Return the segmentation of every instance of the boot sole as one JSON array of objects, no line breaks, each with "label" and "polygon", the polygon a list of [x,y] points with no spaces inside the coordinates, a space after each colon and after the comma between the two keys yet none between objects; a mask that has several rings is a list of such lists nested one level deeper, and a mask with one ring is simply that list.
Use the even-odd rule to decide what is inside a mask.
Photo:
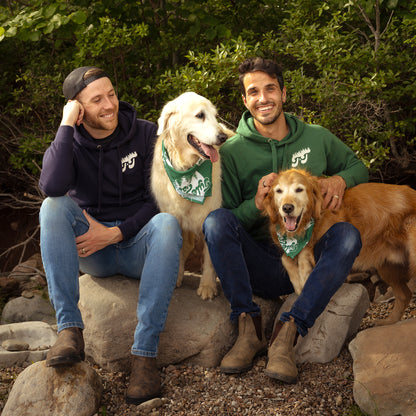
[{"label": "boot sole", "polygon": [[250,366],[244,367],[220,367],[220,371],[226,374],[238,374],[246,372],[252,369],[253,365],[252,363]]},{"label": "boot sole", "polygon": [[238,374],[246,372],[252,369],[255,358],[256,358],[263,355],[267,352],[267,347],[257,352],[253,358],[253,359],[252,363],[248,366],[244,367],[220,367],[220,371],[226,374]]},{"label": "boot sole", "polygon": [[159,393],[154,394],[144,397],[131,397],[126,395],[125,400],[127,405],[128,404],[138,405],[153,399],[161,396],[161,392],[157,392]]},{"label": "boot sole", "polygon": [[264,372],[268,377],[281,381],[288,384],[296,384],[297,382],[297,377],[290,376],[274,372],[271,371],[266,369]]},{"label": "boot sole", "polygon": [[70,355],[54,357],[46,360],[46,366],[49,367],[69,366],[74,364],[85,360],[85,353],[83,352],[82,351],[80,355]]}]

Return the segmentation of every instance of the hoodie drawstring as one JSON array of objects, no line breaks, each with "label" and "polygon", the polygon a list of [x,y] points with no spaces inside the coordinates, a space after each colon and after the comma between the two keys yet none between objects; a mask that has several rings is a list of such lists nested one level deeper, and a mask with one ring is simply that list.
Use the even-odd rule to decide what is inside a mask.
[{"label": "hoodie drawstring", "polygon": [[[284,146],[279,146],[281,147],[276,146],[276,141],[272,139],[268,139],[268,142],[272,152],[272,172],[279,173],[279,171],[284,170],[289,168],[288,154],[287,150],[288,144],[284,144]],[[280,162],[278,159],[278,147],[282,153],[282,159]],[[281,166],[280,168],[278,167]]]},{"label": "hoodie drawstring", "polygon": [[102,164],[102,160],[103,150],[101,145],[98,145],[97,147],[99,151],[99,155],[98,172],[98,194],[97,198],[98,202],[98,208],[97,213],[101,213],[101,207],[102,197],[101,199],[102,193],[102,177],[103,173]]},{"label": "hoodie drawstring", "polygon": [[[122,202],[122,181],[123,183],[122,176],[122,166],[120,166],[120,167],[118,170],[118,174],[119,192],[119,206],[121,206]],[[117,145],[117,149],[118,159],[120,162],[121,164],[121,156],[120,149],[119,145]]]},{"label": "hoodie drawstring", "polygon": [[[101,213],[102,197],[103,172],[103,146],[99,145],[96,147],[99,151],[98,172],[98,196],[97,198],[98,202],[98,206],[97,213]],[[119,201],[119,206],[123,205],[122,204],[122,181],[123,183],[122,174],[122,167],[120,166],[118,170],[118,183],[119,193],[118,197]],[[119,146],[117,146],[117,150],[118,158],[121,162],[121,155]]]},{"label": "hoodie drawstring", "polygon": [[268,142],[272,152],[272,172],[276,172],[277,174],[277,150],[273,143],[273,139],[268,139]]}]

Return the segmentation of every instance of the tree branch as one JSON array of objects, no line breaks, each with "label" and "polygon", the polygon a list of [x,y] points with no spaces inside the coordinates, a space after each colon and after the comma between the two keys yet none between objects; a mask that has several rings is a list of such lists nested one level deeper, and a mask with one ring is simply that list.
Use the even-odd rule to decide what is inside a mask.
[{"label": "tree branch", "polygon": [[28,238],[22,242],[10,247],[2,253],[1,252],[0,257],[2,257],[6,255],[12,251],[18,248],[23,247],[18,263],[21,263],[23,260],[27,245],[34,239],[35,235],[39,232],[40,228],[39,224],[32,233],[33,234],[30,234]]}]

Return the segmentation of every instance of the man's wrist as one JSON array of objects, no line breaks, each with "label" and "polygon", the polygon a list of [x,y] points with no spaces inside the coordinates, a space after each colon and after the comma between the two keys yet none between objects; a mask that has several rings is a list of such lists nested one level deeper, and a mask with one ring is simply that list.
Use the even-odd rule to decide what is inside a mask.
[{"label": "man's wrist", "polygon": [[342,176],[338,175],[334,175],[334,179],[335,178],[341,182],[344,187],[344,189],[347,187],[346,182]]},{"label": "man's wrist", "polygon": [[111,244],[114,244],[119,242],[123,240],[123,235],[119,227],[111,227],[110,229],[112,233]]}]

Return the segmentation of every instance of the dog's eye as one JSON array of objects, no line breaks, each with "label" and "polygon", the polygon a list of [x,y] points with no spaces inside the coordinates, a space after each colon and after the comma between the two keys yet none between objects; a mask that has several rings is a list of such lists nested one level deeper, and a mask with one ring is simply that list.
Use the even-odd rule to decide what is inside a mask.
[{"label": "dog's eye", "polygon": [[297,188],[296,188],[295,192],[298,193],[303,192],[303,188],[299,187]]},{"label": "dog's eye", "polygon": [[283,192],[279,187],[277,190],[276,188],[276,193],[282,194],[281,193]]},{"label": "dog's eye", "polygon": [[201,111],[201,112],[196,115],[196,117],[203,120],[205,119],[205,115],[204,112]]}]

